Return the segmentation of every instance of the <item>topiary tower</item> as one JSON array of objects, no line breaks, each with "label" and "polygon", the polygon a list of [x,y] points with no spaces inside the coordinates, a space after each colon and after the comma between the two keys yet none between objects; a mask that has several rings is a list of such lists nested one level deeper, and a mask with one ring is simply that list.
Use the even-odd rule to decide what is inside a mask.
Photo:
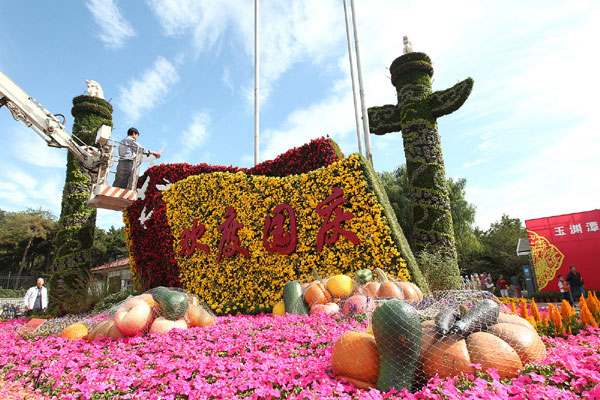
[{"label": "topiary tower", "polygon": [[430,57],[423,53],[410,52],[395,59],[390,66],[391,80],[397,91],[397,105],[387,105],[369,108],[368,113],[371,133],[381,135],[392,132],[402,131],[410,189],[411,205],[414,224],[414,238],[418,251],[425,248],[447,252],[456,260],[456,252],[449,196],[445,173],[440,137],[437,128],[437,118],[452,113],[462,106],[470,94],[473,86],[473,81],[470,77],[448,89],[432,93],[431,82],[433,71]]},{"label": "topiary tower", "polygon": [[[87,285],[91,267],[93,242],[95,229],[96,209],[87,206],[87,201],[92,187],[93,181],[89,173],[72,154],[68,152],[67,159],[67,167],[58,232],[54,242],[55,256],[53,267],[54,272],[50,280],[50,310],[73,313],[81,312],[84,305],[78,300],[87,295]],[[94,145],[97,129],[104,124],[113,127],[112,118],[112,107],[106,100],[96,97],[83,95],[73,98],[73,107],[71,111],[74,118],[73,135],[79,138],[87,145]]]}]

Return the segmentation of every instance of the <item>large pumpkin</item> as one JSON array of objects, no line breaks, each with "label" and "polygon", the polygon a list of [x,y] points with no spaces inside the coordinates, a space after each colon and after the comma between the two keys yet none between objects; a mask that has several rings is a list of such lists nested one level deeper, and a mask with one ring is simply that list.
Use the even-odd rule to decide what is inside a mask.
[{"label": "large pumpkin", "polygon": [[422,323],[423,337],[420,359],[421,372],[426,381],[437,374],[442,378],[453,376],[465,373],[472,373],[476,370],[470,364],[480,364],[483,370],[495,368],[501,378],[510,378],[518,376],[525,364],[531,361],[538,361],[546,357],[546,348],[535,330],[528,322],[517,316],[501,313],[498,322],[484,331],[475,332],[464,338],[457,335],[440,336],[435,330],[434,321],[426,321]]},{"label": "large pumpkin", "polygon": [[367,333],[361,332],[347,332],[338,339],[333,348],[332,353],[332,369],[339,375],[345,378],[360,388],[364,388],[375,387],[379,372],[379,356],[375,340],[373,336]]},{"label": "large pumpkin", "polygon": [[114,320],[116,328],[125,336],[133,336],[139,333],[145,333],[152,323],[153,317],[152,310],[148,302],[138,298],[127,300],[115,313]]}]

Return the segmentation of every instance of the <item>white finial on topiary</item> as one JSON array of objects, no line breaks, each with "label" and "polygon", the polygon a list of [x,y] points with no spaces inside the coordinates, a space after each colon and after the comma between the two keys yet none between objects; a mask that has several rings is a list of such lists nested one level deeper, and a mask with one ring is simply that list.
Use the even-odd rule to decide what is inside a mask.
[{"label": "white finial on topiary", "polygon": [[403,43],[404,45],[403,54],[407,54],[413,52],[412,47],[412,43],[409,41],[407,35],[403,36]]},{"label": "white finial on topiary", "polygon": [[93,80],[86,80],[87,89],[86,90],[86,94],[89,96],[96,97],[102,99],[104,99],[103,91],[102,88],[99,83]]}]

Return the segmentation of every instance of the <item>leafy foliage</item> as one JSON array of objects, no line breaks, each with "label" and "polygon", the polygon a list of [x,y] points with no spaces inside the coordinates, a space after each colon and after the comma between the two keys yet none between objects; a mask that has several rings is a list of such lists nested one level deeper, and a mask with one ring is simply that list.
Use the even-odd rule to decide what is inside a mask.
[{"label": "leafy foliage", "polygon": [[417,253],[417,261],[426,280],[431,291],[453,290],[457,290],[461,289],[461,285],[460,276],[455,268],[454,259],[442,251],[425,251]]}]

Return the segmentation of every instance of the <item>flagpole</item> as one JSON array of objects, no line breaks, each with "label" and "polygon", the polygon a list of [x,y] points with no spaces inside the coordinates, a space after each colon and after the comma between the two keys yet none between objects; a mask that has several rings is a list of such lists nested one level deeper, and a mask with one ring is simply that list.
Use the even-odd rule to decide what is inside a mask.
[{"label": "flagpole", "polygon": [[354,63],[352,54],[352,50],[350,34],[347,7],[347,0],[342,0],[344,8],[345,22],[347,39],[349,60],[350,66],[350,72],[352,84],[352,92],[353,98],[356,127],[357,138],[358,144],[358,150],[359,154],[363,155],[363,149],[360,129],[360,125],[358,108],[356,92],[355,84],[354,69]]},{"label": "flagpole", "polygon": [[354,3],[354,0],[350,0],[352,15],[353,26],[357,64],[357,68],[362,114],[366,157],[373,166],[373,159],[370,141],[370,134],[367,110],[364,91],[363,79],[358,33],[356,14]]},{"label": "flagpole", "polygon": [[259,49],[258,45],[259,37],[259,0],[255,0],[255,12],[254,47],[254,62],[255,66],[254,73],[254,166],[259,163],[259,87]]}]

